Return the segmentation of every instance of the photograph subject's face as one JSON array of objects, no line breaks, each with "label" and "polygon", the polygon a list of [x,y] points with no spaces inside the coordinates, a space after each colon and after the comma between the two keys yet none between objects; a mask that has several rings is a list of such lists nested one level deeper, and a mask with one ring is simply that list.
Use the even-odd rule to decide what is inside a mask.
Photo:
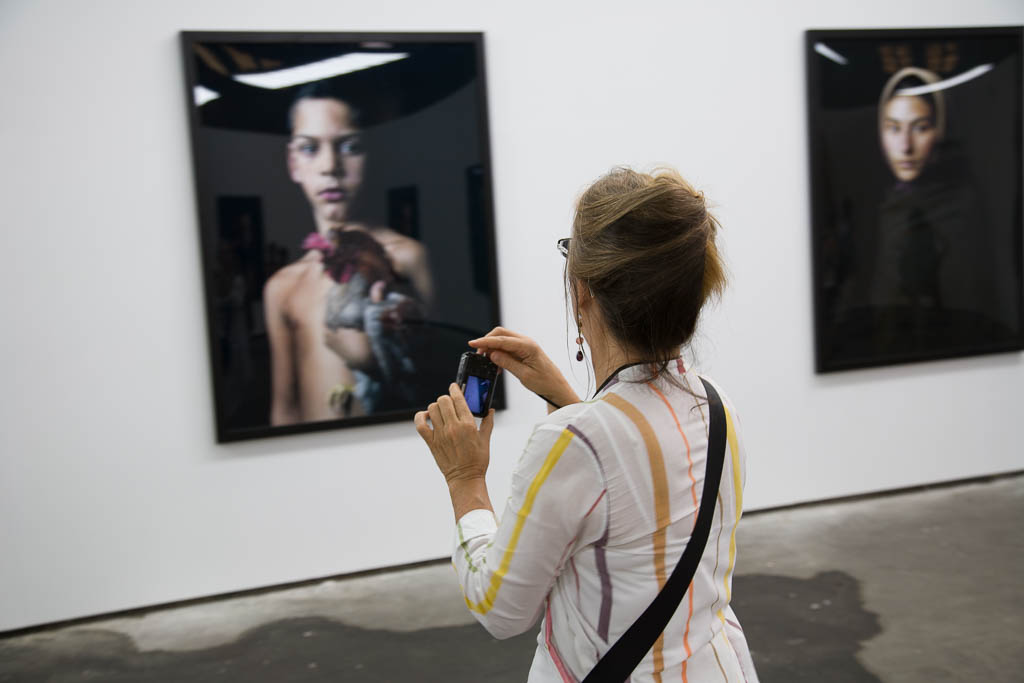
[{"label": "photograph subject's face", "polygon": [[888,101],[884,107],[882,126],[882,142],[887,161],[897,179],[904,182],[911,182],[920,175],[928,161],[937,140],[937,132],[934,124],[932,107],[925,99],[918,97],[898,96]]},{"label": "photograph subject's face", "polygon": [[347,104],[335,99],[304,99],[297,103],[293,112],[293,130],[288,146],[288,166],[291,179],[301,186],[318,220],[339,226],[349,218],[350,208],[362,182],[365,158],[360,131],[354,123],[352,110]]}]

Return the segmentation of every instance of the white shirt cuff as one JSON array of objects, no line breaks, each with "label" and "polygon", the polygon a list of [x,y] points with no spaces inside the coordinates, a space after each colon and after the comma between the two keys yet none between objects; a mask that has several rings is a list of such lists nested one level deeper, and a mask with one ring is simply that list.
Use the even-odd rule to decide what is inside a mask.
[{"label": "white shirt cuff", "polygon": [[493,535],[497,529],[497,521],[492,511],[480,508],[472,510],[464,514],[456,523],[454,545],[454,550],[458,550],[462,544],[480,536]]}]

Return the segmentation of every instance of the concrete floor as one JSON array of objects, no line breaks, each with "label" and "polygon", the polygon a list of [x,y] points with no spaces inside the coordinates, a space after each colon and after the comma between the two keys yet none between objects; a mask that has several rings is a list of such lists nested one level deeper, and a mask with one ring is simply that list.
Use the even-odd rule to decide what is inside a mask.
[{"label": "concrete floor", "polygon": [[[1024,476],[951,487],[748,515],[740,526],[738,563],[733,603],[745,629],[762,682],[862,682],[1024,681]],[[260,682],[525,681],[537,631],[502,642],[494,641],[469,616],[448,563],[438,564],[78,624],[0,639],[0,682],[180,682],[231,681]]]}]

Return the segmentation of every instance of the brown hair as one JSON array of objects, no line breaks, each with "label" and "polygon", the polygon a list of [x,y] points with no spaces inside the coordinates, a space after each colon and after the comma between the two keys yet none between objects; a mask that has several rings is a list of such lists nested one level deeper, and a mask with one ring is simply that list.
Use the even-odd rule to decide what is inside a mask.
[{"label": "brown hair", "polygon": [[576,206],[566,271],[574,299],[576,282],[590,290],[612,337],[651,364],[649,380],[662,374],[681,346],[692,338],[704,303],[722,293],[726,282],[724,266],[714,240],[720,223],[707,209],[705,198],[673,169],[659,169],[650,175],[625,168],[616,168],[592,184],[581,196]]}]

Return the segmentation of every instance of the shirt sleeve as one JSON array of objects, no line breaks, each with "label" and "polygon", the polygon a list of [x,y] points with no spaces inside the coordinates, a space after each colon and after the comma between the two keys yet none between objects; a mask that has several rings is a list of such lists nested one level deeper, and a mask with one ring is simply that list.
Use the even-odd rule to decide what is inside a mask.
[{"label": "shirt sleeve", "polygon": [[479,622],[496,638],[507,638],[524,632],[536,622],[546,598],[574,545],[595,541],[601,534],[591,531],[603,525],[595,516],[603,516],[604,507],[597,504],[605,496],[605,485],[594,453],[572,430],[556,425],[543,424],[535,430],[513,474],[510,495],[500,522],[487,510],[474,510],[466,514],[456,523],[456,544],[453,561],[467,605]]}]

